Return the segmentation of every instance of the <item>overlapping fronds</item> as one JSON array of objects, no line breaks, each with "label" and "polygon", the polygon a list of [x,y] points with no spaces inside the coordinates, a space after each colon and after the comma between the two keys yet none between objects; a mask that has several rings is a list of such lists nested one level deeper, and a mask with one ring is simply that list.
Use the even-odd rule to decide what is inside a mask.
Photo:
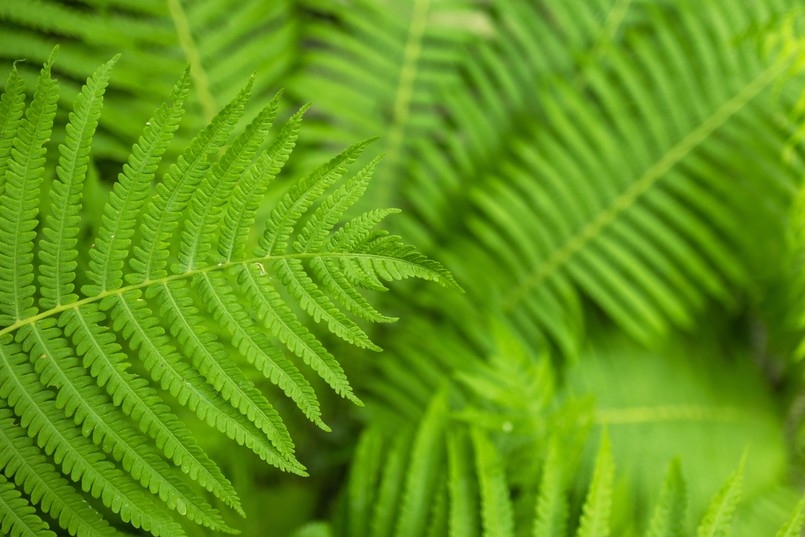
[{"label": "overlapping fronds", "polygon": [[[349,535],[406,535],[400,528],[413,528],[415,532],[452,535],[492,535],[513,525],[513,535],[616,535],[627,534],[672,535],[680,528],[692,532],[691,518],[703,521],[708,503],[748,445],[750,453],[745,479],[748,507],[730,535],[750,537],[781,523],[781,510],[791,509],[794,486],[777,496],[768,494],[769,489],[784,480],[785,447],[778,418],[755,366],[738,353],[727,360],[716,356],[721,347],[704,342],[666,348],[662,353],[648,352],[626,338],[595,338],[561,382],[546,358],[536,360],[501,326],[490,329],[496,351],[485,361],[459,336],[442,328],[439,344],[426,345],[434,353],[429,356],[420,341],[425,328],[410,322],[394,344],[396,359],[383,364],[373,377],[370,426],[359,442],[343,497],[345,506],[335,518],[334,529],[349,528]],[[613,444],[600,453],[597,471],[584,444],[591,426],[606,428]],[[662,462],[677,457],[683,462],[668,478],[669,483],[658,496],[658,486],[663,480]],[[681,467],[692,477],[689,485],[681,484]],[[578,475],[590,477],[582,491],[576,481]],[[732,388],[724,389],[724,377],[730,376]],[[589,508],[580,509],[586,498]]]},{"label": "overlapping fronds", "polygon": [[305,468],[294,456],[294,444],[276,408],[248,377],[245,361],[276,386],[313,422],[327,431],[318,400],[298,361],[309,367],[339,395],[360,404],[340,364],[304,320],[307,316],[341,339],[362,348],[378,349],[353,317],[390,322],[370,306],[360,289],[386,289],[385,282],[418,277],[457,288],[451,274],[396,236],[375,228],[392,210],[374,210],[342,222],[371,179],[378,159],[347,178],[348,168],[371,142],[357,143],[293,184],[272,210],[262,233],[255,233],[256,214],[270,184],[287,162],[300,130],[304,108],[290,118],[269,145],[265,141],[278,110],[278,97],[268,103],[238,135],[229,140],[255,88],[252,81],[200,131],[155,185],[157,171],[181,121],[190,90],[191,70],[186,70],[166,101],[149,119],[111,191],[89,253],[80,258],[78,228],[90,152],[115,57],[90,77],[75,102],[43,215],[39,213],[46,150],[56,110],[58,85],[51,72],[55,50],[39,75],[33,99],[27,107],[16,65],[0,102],[0,161],[3,165],[0,228],[0,460],[3,528],[15,536],[41,532],[47,527],[26,499],[72,536],[108,535],[107,511],[154,535],[183,535],[176,514],[213,531],[234,532],[198,490],[198,485],[243,515],[236,490],[167,403],[168,394],[204,422],[282,470],[305,476]]},{"label": "overlapping fronds", "polygon": [[374,0],[351,0],[340,3],[317,0],[304,0],[300,3],[307,11],[303,26],[303,38],[313,45],[304,50],[302,64],[292,88],[297,93],[315,101],[324,116],[311,119],[311,156],[326,152],[332,144],[369,136],[382,136],[383,151],[388,155],[388,176],[373,188],[372,195],[378,200],[392,200],[399,184],[406,180],[411,147],[440,126],[439,109],[443,104],[438,90],[443,86],[459,82],[457,68],[466,58],[464,51],[471,41],[488,38],[493,30],[486,5],[470,0],[416,0],[409,2],[378,2]]},{"label": "overlapping fronds", "polygon": [[63,83],[60,95],[66,109],[71,106],[87,72],[116,53],[124,51],[116,69],[116,76],[106,98],[111,105],[101,120],[94,151],[96,156],[124,162],[128,154],[128,142],[137,136],[142,128],[141,118],[146,117],[163,99],[172,86],[177,72],[190,62],[193,85],[188,105],[188,117],[177,135],[181,140],[187,139],[210,120],[220,107],[236,94],[242,81],[253,73],[257,74],[254,93],[259,99],[270,98],[297,55],[297,30],[292,2],[251,0],[234,3],[224,0],[181,0],[132,2],[127,0],[66,2],[55,0],[9,0],[0,4],[0,60],[9,61],[24,58],[30,61],[17,67],[24,74],[30,73],[46,59],[55,43],[62,44],[61,58],[54,71]]},{"label": "overlapping fronds", "polygon": [[[436,424],[447,419],[443,401],[436,398],[414,434],[406,439],[380,435],[370,428],[361,440],[350,477],[349,494],[343,498],[345,508],[332,527],[333,535],[372,536],[442,535],[452,537],[503,537],[521,535],[540,537],[607,537],[611,535],[644,535],[648,537],[680,537],[690,534],[686,506],[686,485],[677,460],[671,464],[659,495],[646,513],[617,493],[615,462],[608,437],[604,432],[591,473],[580,472],[571,460],[557,453],[566,446],[553,442],[546,458],[542,460],[542,476],[513,488],[510,479],[518,470],[504,463],[505,455],[487,433],[478,428],[452,423],[445,432],[436,430]],[[715,496],[696,526],[698,537],[757,535],[752,528],[734,528],[735,513],[740,501],[740,485],[743,463]],[[795,535],[802,531],[803,507],[801,501],[783,524],[777,519],[778,535]],[[440,450],[429,455],[432,460],[446,458],[446,463],[424,466],[412,465],[422,458],[417,450],[426,447]],[[412,461],[406,472],[400,471],[400,459]],[[412,511],[410,501],[415,501],[420,507]],[[586,475],[586,481],[578,482],[579,475]],[[570,505],[580,505],[579,510],[572,510]]]}]

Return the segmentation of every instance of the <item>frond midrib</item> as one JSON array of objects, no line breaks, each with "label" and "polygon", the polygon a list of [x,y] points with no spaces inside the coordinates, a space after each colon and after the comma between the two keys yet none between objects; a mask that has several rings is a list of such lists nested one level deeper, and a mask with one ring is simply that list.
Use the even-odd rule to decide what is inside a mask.
[{"label": "frond midrib", "polygon": [[596,422],[605,425],[618,425],[647,424],[665,422],[710,423],[734,423],[747,420],[745,413],[740,408],[729,406],[684,405],[673,404],[672,405],[640,406],[609,408],[598,409],[596,413]]},{"label": "frond midrib", "polygon": [[22,327],[59,314],[72,309],[77,309],[92,303],[97,303],[107,298],[115,296],[121,296],[129,292],[188,278],[215,271],[236,267],[242,267],[253,263],[257,264],[279,259],[305,259],[335,257],[362,259],[390,260],[395,262],[416,265],[403,259],[392,256],[364,253],[340,252],[322,252],[318,253],[296,253],[256,257],[244,260],[222,262],[181,273],[144,281],[120,287],[114,290],[107,290],[93,296],[84,298],[72,303],[55,307],[32,316],[18,321],[0,331],[0,337],[13,332]]}]

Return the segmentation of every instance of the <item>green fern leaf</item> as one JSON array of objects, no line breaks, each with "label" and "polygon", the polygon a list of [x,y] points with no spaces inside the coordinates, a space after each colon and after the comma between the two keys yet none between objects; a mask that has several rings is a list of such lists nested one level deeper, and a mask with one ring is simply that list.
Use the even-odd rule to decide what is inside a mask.
[{"label": "green fern leaf", "polygon": [[213,164],[206,177],[192,194],[190,202],[191,218],[187,219],[180,246],[178,272],[192,271],[198,264],[206,261],[207,253],[211,247],[213,234],[220,224],[230,194],[234,189],[238,178],[245,172],[268,133],[276,115],[281,94],[277,94],[227,150],[218,163]]},{"label": "green fern leaf", "polygon": [[68,310],[60,321],[66,335],[72,339],[78,353],[84,356],[84,366],[112,398],[113,403],[134,419],[141,431],[152,437],[168,457],[188,472],[191,477],[235,509],[242,511],[235,491],[215,463],[206,456],[188,430],[173,415],[155,391],[142,379],[138,379],[126,371],[128,367],[119,345],[115,342],[113,333],[104,329],[105,315],[93,308],[94,304],[81,310]]},{"label": "green fern leaf", "polygon": [[102,501],[104,505],[136,527],[140,527],[156,536],[165,535],[183,534],[179,526],[168,518],[154,502],[127,476],[114,467],[91,442],[82,435],[80,430],[71,425],[56,406],[51,392],[42,388],[34,371],[23,351],[5,336],[0,352],[4,364],[0,372],[0,396],[7,401],[30,434],[36,436],[38,446],[48,453],[74,481],[80,481],[82,489]]},{"label": "green fern leaf", "polygon": [[410,467],[405,479],[405,485],[395,535],[401,537],[424,534],[430,502],[438,483],[437,476],[441,468],[444,443],[443,431],[446,425],[447,413],[447,395],[443,392],[434,397],[419,427],[412,447]]},{"label": "green fern leaf", "polygon": [[66,128],[67,132],[66,142],[60,147],[59,163],[56,170],[57,176],[49,192],[51,203],[46,219],[39,251],[41,272],[40,280],[42,297],[41,304],[43,308],[48,309],[75,302],[78,297],[73,293],[77,252],[75,246],[77,242],[79,215],[83,191],[83,184],[88,166],[92,140],[101,112],[103,97],[112,69],[118,58],[114,57],[91,76],[75,103],[75,109]]},{"label": "green fern leaf", "polygon": [[369,535],[368,531],[372,506],[378,479],[383,462],[383,436],[377,431],[371,429],[362,434],[357,446],[353,465],[350,472],[348,493],[349,497],[349,511],[348,515],[350,536],[363,537]]},{"label": "green fern leaf", "polygon": [[4,477],[0,475],[0,532],[11,537],[55,537],[55,533],[49,530],[48,525],[37,515],[35,510],[28,502],[16,489],[13,484],[8,482]]},{"label": "green fern leaf", "polygon": [[802,534],[803,524],[805,524],[805,499],[799,501],[788,520],[780,529],[776,535],[776,537],[798,537]]},{"label": "green fern leaf", "polygon": [[114,186],[104,209],[104,218],[93,248],[90,252],[88,276],[94,283],[81,290],[88,296],[96,295],[121,287],[124,262],[128,253],[135,227],[137,213],[146,202],[152,180],[184,112],[183,105],[189,90],[189,68],[174,87],[169,101],[161,106],[146,125],[138,141],[132,148],[132,154]]},{"label": "green fern leaf", "polygon": [[269,150],[263,153],[234,191],[231,199],[227,206],[227,212],[218,248],[219,252],[227,261],[231,261],[234,254],[245,249],[247,238],[255,217],[259,203],[263,198],[269,184],[280,172],[288,160],[298,138],[304,113],[308,110],[308,105],[304,105],[286,123]]},{"label": "green fern leaf", "polygon": [[354,162],[374,139],[370,139],[353,145],[325,164],[317,168],[296,185],[292,190],[285,195],[272,212],[265,233],[259,242],[259,246],[255,253],[259,256],[281,255],[286,252],[288,242],[293,231],[293,226],[323,192],[337,181],[347,171],[346,167]]},{"label": "green fern leaf", "polygon": [[25,109],[25,102],[24,83],[18,72],[15,64],[7,79],[3,93],[0,97],[0,195],[5,190],[5,175],[12,146]]},{"label": "green fern leaf", "polygon": [[554,439],[551,443],[543,467],[543,474],[540,483],[536,507],[536,514],[532,537],[550,537],[556,535],[566,535],[568,512],[567,501],[564,494],[563,467],[559,454],[558,442]]},{"label": "green fern leaf", "polygon": [[[73,535],[104,535],[110,526],[72,493],[55,494],[68,486],[42,458],[49,455],[62,473],[127,523],[156,535],[184,536],[176,514],[212,531],[236,532],[196,489],[190,479],[244,516],[236,490],[163,398],[165,391],[202,420],[279,469],[305,476],[306,470],[294,455],[295,446],[279,413],[230,354],[234,348],[320,427],[327,430],[315,392],[286,350],[301,358],[341,395],[359,404],[339,362],[297,316],[296,310],[305,311],[335,334],[360,347],[372,348],[371,341],[346,312],[387,322],[360,293],[357,278],[365,283],[414,276],[454,285],[449,272],[396,239],[372,229],[389,211],[359,217],[335,232],[334,227],[365,190],[375,164],[335,187],[368,142],[355,145],[302,179],[275,207],[254,255],[246,251],[259,203],[296,143],[305,106],[290,119],[268,150],[261,151],[278,108],[279,93],[227,149],[223,149],[244,111],[254,84],[250,83],[195,137],[152,192],[156,172],[179,125],[189,90],[190,70],[175,84],[171,97],[148,121],[111,191],[85,268],[78,265],[79,218],[93,140],[114,58],[88,79],[70,117],[39,240],[39,266],[33,256],[45,151],[56,107],[56,85],[50,77],[52,58],[40,73],[33,101],[21,120],[21,86],[14,71],[0,104],[4,138],[10,138],[0,211],[0,321],[0,439],[9,446],[0,466],[50,518]],[[90,281],[76,293],[74,283],[80,275]],[[388,507],[395,499],[387,490],[380,495]],[[19,426],[10,419],[10,410],[20,419]],[[214,333],[208,328],[213,322],[222,328]],[[372,526],[383,516],[378,509]]]},{"label": "green fern leaf", "polygon": [[141,434],[124,422],[109,420],[115,413],[115,407],[97,386],[83,373],[84,369],[70,353],[68,343],[62,338],[52,319],[46,319],[37,324],[22,328],[20,334],[25,338],[23,348],[32,358],[32,362],[42,384],[47,387],[57,387],[58,391],[55,401],[57,407],[63,408],[66,417],[72,417],[87,437],[91,431],[91,441],[121,463],[125,470],[137,476],[142,486],[157,494],[170,508],[207,527],[224,531],[231,531],[217,512],[184,483],[145,440]]},{"label": "green fern leaf", "polygon": [[148,214],[141,226],[142,241],[134,248],[135,256],[130,260],[135,274],[130,279],[134,283],[150,279],[162,278],[167,274],[166,265],[167,250],[171,236],[178,227],[182,212],[208,172],[213,158],[225,144],[229,135],[242,115],[251,92],[253,80],[223,109],[214,117],[210,124],[198,134],[178,158],[176,163],[172,163],[162,182],[157,185],[156,199],[148,206]]},{"label": "green fern leaf", "polygon": [[[310,384],[292,362],[285,357],[284,352],[266,338],[246,310],[237,300],[233,292],[227,288],[226,279],[213,275],[205,274],[200,277],[199,292],[206,302],[214,317],[232,332],[234,342],[247,360],[263,372],[264,376],[283,390],[297,405],[308,418],[324,430],[330,429],[321,419],[321,413],[318,401]],[[283,425],[277,423],[279,440],[283,446],[282,451],[292,453],[294,447]]]},{"label": "green fern leaf", "polygon": [[264,397],[229,358],[221,343],[209,332],[196,328],[203,325],[194,306],[189,287],[179,282],[170,283],[154,290],[163,306],[162,311],[170,323],[172,333],[193,358],[195,368],[220,392],[222,396],[251,421],[268,437],[277,452],[271,462],[283,469],[304,475],[304,469],[292,456],[293,448],[284,441],[284,425],[280,425],[276,411]]},{"label": "green fern leaf", "polygon": [[697,531],[697,537],[728,537],[731,532],[734,514],[740,498],[746,456],[744,455],[738,470],[730,476],[722,488],[711,502]]},{"label": "green fern leaf", "polygon": [[480,511],[477,499],[478,495],[477,486],[469,476],[473,476],[473,464],[470,444],[463,429],[449,431],[447,439],[447,448],[449,468],[449,497],[450,501],[449,530],[450,537],[475,537],[480,534],[477,515]]},{"label": "green fern leaf", "polygon": [[503,463],[497,450],[488,438],[487,439],[479,429],[472,429],[472,441],[475,451],[476,464],[479,481],[482,508],[483,536],[488,537],[514,537],[514,529],[513,510],[503,467]]},{"label": "green fern leaf", "polygon": [[114,535],[114,531],[96,510],[87,504],[85,500],[52,466],[20,428],[14,427],[13,414],[4,408],[0,413],[0,421],[3,425],[0,430],[0,467],[31,499],[58,521],[61,527],[67,529],[71,535],[82,537]]},{"label": "green fern leaf", "polygon": [[406,471],[409,465],[412,440],[410,433],[405,432],[395,436],[381,472],[380,484],[374,507],[374,513],[372,518],[370,536],[375,537],[392,537],[398,507],[400,506],[406,480]]},{"label": "green fern leaf", "polygon": [[675,459],[670,466],[648,529],[647,537],[684,537],[684,527],[686,499],[685,485],[679,460]]},{"label": "green fern leaf", "polygon": [[583,506],[581,519],[577,533],[577,537],[607,537],[610,533],[609,521],[611,509],[614,474],[614,465],[608,432],[605,430],[602,436],[590,486]]},{"label": "green fern leaf", "polygon": [[152,379],[182,404],[193,410],[200,419],[242,445],[246,445],[264,461],[274,461],[277,452],[263,434],[249,419],[227,404],[219,392],[206,382],[202,375],[182,358],[167,338],[165,332],[139,292],[132,292],[123,296],[112,313],[116,327],[128,338],[135,349],[140,349],[144,367],[149,371]]},{"label": "green fern leaf", "polygon": [[51,66],[58,49],[54,49],[48,62],[43,68],[38,79],[33,100],[19,126],[10,152],[5,175],[0,181],[3,185],[3,195],[0,201],[0,242],[6,246],[0,253],[0,309],[3,313],[2,324],[10,324],[35,313],[34,300],[33,241],[36,234],[39,192],[43,178],[46,149],[44,145],[49,138],[56,110],[57,84],[51,77]]},{"label": "green fern leaf", "polygon": [[303,359],[306,364],[311,366],[333,389],[336,393],[361,406],[361,402],[354,394],[341,367],[335,359],[302,323],[273,287],[261,285],[261,279],[264,283],[268,276],[262,267],[244,267],[239,269],[238,280],[241,285],[248,286],[255,294],[249,295],[260,317],[272,333],[295,354]]}]

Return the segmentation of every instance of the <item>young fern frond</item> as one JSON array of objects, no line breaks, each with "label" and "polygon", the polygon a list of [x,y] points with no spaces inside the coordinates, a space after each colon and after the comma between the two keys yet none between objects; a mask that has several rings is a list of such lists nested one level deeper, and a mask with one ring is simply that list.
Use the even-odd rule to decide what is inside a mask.
[{"label": "young fern frond", "polygon": [[[116,56],[88,79],[71,114],[38,240],[40,186],[43,181],[46,146],[56,109],[57,82],[51,76],[52,56],[41,72],[31,104],[24,110],[24,94],[14,70],[0,102],[3,175],[0,218],[0,418],[0,469],[8,480],[2,483],[2,523],[9,532],[45,531],[47,524],[13,490],[14,482],[49,519],[77,537],[109,534],[108,512],[156,536],[183,536],[177,515],[213,531],[235,532],[190,481],[214,494],[224,504],[245,516],[236,490],[164,399],[168,394],[204,421],[281,470],[306,476],[282,417],[230,352],[234,348],[313,422],[328,431],[316,394],[290,352],[312,367],[338,394],[359,403],[339,362],[305,324],[302,313],[358,347],[378,349],[349,314],[388,321],[369,306],[353,273],[377,283],[419,276],[458,289],[450,273],[395,237],[372,229],[380,220],[361,215],[335,230],[344,215],[366,189],[376,162],[337,186],[368,142],[357,144],[299,181],[276,206],[255,252],[249,252],[257,211],[269,184],[285,165],[297,140],[305,107],[290,118],[270,147],[263,147],[279,107],[279,93],[229,145],[228,141],[252,93],[253,80],[190,143],[155,186],[156,174],[183,116],[192,77],[187,69],[167,100],[148,121],[111,191],[85,267],[79,267],[78,236],[84,184],[104,95]],[[100,514],[84,501],[82,491],[99,500]]]}]

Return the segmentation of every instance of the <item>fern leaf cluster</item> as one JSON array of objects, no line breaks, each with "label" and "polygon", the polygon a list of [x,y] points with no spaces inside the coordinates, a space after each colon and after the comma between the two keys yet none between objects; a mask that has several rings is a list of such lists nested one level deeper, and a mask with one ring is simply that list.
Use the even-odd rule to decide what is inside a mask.
[{"label": "fern leaf cluster", "polygon": [[[278,201],[253,249],[256,212],[267,188],[286,163],[296,143],[305,107],[291,117],[270,144],[265,143],[279,106],[279,94],[229,143],[254,87],[251,81],[190,143],[155,186],[160,165],[183,116],[192,74],[187,69],[165,102],[147,122],[108,197],[101,223],[83,264],[78,249],[80,209],[92,144],[115,57],[88,79],[71,112],[44,216],[39,211],[40,190],[44,187],[47,144],[55,117],[58,85],[51,73],[55,50],[39,75],[32,101],[26,107],[23,87],[15,65],[2,98],[3,162],[0,272],[2,443],[4,522],[14,535],[40,531],[48,526],[14,489],[15,483],[37,508],[74,536],[110,534],[105,510],[154,535],[182,535],[176,514],[211,530],[233,531],[200,491],[207,490],[227,506],[243,514],[236,490],[168,403],[167,395],[212,427],[282,470],[306,476],[279,411],[245,374],[245,360],[291,399],[308,419],[327,431],[316,395],[296,361],[311,367],[337,394],[361,405],[338,361],[304,322],[305,314],[347,343],[379,351],[350,313],[374,321],[390,321],[371,307],[359,289],[386,289],[385,282],[419,277],[457,288],[451,274],[397,237],[375,228],[391,211],[371,211],[341,224],[346,212],[363,195],[378,159],[345,180],[348,168],[370,143],[358,143],[302,178]],[[204,324],[208,317],[220,324],[222,332],[211,332]],[[84,493],[98,501],[87,504]]]},{"label": "fern leaf cluster", "polygon": [[[803,9],[795,0],[400,0],[279,1],[175,0],[8,0],[0,6],[0,56],[13,66],[0,94],[0,533],[98,535],[123,533],[200,536],[222,533],[285,537],[389,536],[614,537],[799,535],[802,531],[802,325],[803,30]],[[386,292],[390,280],[431,279],[447,289],[409,281],[401,295]],[[468,292],[458,294],[452,275],[425,254],[446,260]],[[422,253],[382,227],[388,226],[422,247]],[[388,350],[381,360],[361,358],[382,347]]]}]

